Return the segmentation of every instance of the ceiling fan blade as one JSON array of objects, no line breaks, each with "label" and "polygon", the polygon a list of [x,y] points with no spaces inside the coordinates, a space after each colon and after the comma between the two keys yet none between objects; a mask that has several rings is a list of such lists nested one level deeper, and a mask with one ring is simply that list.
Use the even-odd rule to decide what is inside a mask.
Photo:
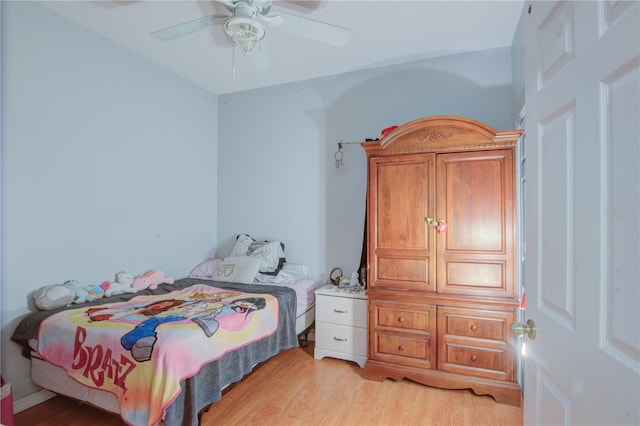
[{"label": "ceiling fan blade", "polygon": [[284,20],[281,16],[277,15],[258,15],[258,17],[266,22],[270,23],[270,24],[278,26],[282,24]]},{"label": "ceiling fan blade", "polygon": [[283,22],[279,25],[276,24],[278,28],[284,31],[338,47],[344,46],[347,42],[349,38],[349,30],[342,27],[283,12],[277,10],[277,14],[283,17]]},{"label": "ceiling fan blade", "polygon": [[221,4],[225,6],[230,10],[232,11],[235,7],[236,5],[236,1],[232,0],[215,0],[216,2]]},{"label": "ceiling fan blade", "polygon": [[254,51],[251,56],[253,60],[255,67],[257,71],[266,71],[272,68],[271,56],[269,46],[266,39],[265,39],[260,42],[259,48]]},{"label": "ceiling fan blade", "polygon": [[309,10],[315,10],[319,8],[322,1],[320,0],[284,0],[282,1],[286,3],[289,5],[302,8]]},{"label": "ceiling fan blade", "polygon": [[225,22],[232,15],[211,15],[189,21],[156,31],[151,33],[152,36],[160,40],[166,41],[210,27],[217,24]]},{"label": "ceiling fan blade", "polygon": [[111,1],[104,1],[92,2],[92,5],[103,8],[108,9],[112,9],[124,6],[127,6],[138,2],[142,0],[113,0]]}]

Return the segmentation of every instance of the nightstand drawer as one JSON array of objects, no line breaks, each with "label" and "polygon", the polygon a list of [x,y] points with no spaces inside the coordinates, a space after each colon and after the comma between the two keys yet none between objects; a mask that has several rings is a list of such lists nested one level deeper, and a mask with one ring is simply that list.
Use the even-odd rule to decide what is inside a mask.
[{"label": "nightstand drawer", "polygon": [[321,322],[317,322],[316,327],[316,347],[331,351],[341,352],[347,354],[351,354],[366,357],[367,353],[367,332],[366,328],[361,328]]},{"label": "nightstand drawer", "polygon": [[367,328],[367,303],[366,299],[359,299],[342,297],[327,296],[323,295],[316,298],[316,321]]}]

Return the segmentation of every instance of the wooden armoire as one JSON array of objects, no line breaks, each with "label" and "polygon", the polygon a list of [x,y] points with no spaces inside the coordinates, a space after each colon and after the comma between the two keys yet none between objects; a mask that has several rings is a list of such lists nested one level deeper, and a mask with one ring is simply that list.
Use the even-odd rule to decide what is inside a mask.
[{"label": "wooden armoire", "polygon": [[436,116],[418,119],[400,126],[381,140],[362,143],[368,159],[367,213],[368,355],[364,370],[364,378],[376,380],[405,378],[431,386],[452,389],[470,389],[480,395],[492,395],[497,402],[520,406],[521,392],[516,380],[516,363],[515,340],[509,326],[515,321],[518,307],[516,280],[516,146],[521,130],[498,131],[478,121],[456,116]]}]

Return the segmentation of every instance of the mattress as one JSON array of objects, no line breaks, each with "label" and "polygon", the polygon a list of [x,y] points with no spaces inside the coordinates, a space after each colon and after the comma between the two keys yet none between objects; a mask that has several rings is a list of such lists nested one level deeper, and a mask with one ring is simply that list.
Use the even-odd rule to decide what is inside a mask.
[{"label": "mattress", "polygon": [[315,305],[315,291],[317,287],[317,283],[314,280],[307,278],[291,283],[256,282],[261,285],[278,286],[292,288],[295,292],[297,297],[296,316],[299,317]]},{"label": "mattress", "polygon": [[106,411],[118,414],[120,414],[119,405],[118,401],[115,395],[109,392],[89,388],[80,384],[69,377],[64,369],[50,364],[39,358],[33,352],[31,362],[31,379],[33,383],[41,387],[78,400],[89,403]]}]

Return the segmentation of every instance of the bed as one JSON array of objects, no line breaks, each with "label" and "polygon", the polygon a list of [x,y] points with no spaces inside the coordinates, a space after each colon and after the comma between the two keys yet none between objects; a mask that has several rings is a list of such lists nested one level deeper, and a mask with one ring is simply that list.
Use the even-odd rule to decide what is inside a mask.
[{"label": "bed", "polygon": [[[23,354],[32,360],[31,380],[42,388],[89,403],[108,411],[120,414],[124,422],[130,425],[163,423],[167,425],[197,425],[203,410],[220,398],[225,387],[240,380],[256,366],[284,350],[296,347],[313,323],[315,282],[307,278],[294,277],[276,282],[254,282],[250,284],[215,281],[213,276],[199,274],[196,267],[187,278],[176,280],[174,284],[162,284],[156,289],[115,296],[80,305],[73,305],[55,310],[35,312],[22,319],[11,339],[23,347]],[[127,323],[125,312],[136,311],[160,301],[176,300],[189,300],[189,314],[143,325],[149,321]],[[93,324],[103,328],[116,328],[122,352],[116,355],[115,348],[90,343]],[[225,340],[215,355],[205,355],[196,350],[218,335]],[[190,348],[177,353],[163,352],[160,344],[172,326],[171,334],[180,339],[170,347]],[[250,325],[238,327],[238,318],[245,313],[237,302],[250,299],[252,309]],[[127,372],[133,365],[144,372],[131,387],[126,381],[131,377]],[[185,358],[182,364],[193,366],[190,370],[167,372],[176,360]],[[208,315],[211,307],[202,308],[202,299],[214,304],[217,316]],[[76,334],[55,330],[60,324],[70,324]],[[144,345],[136,346],[138,342],[157,338],[150,351]],[[66,346],[67,361],[61,361],[61,346]],[[151,383],[149,395],[142,385],[136,387],[135,383]],[[189,333],[197,335],[193,343],[189,343],[185,336]],[[138,337],[134,345],[129,335]],[[265,299],[261,306],[255,299]],[[234,315],[234,310],[240,310],[242,315]],[[75,370],[75,375],[70,377],[70,370]],[[102,342],[105,337],[94,337]]]}]

